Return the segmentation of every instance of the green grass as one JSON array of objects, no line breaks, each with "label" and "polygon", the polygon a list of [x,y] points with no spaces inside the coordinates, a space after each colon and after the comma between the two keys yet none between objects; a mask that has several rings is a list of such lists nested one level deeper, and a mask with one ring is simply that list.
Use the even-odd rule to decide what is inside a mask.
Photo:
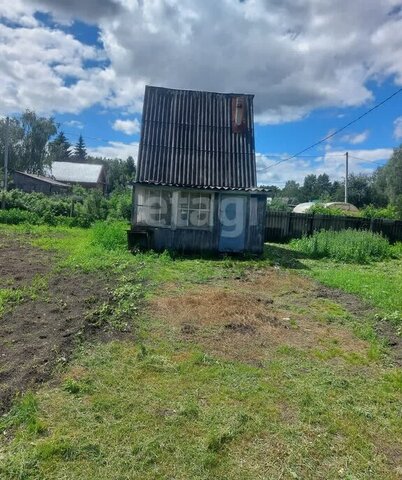
[{"label": "green grass", "polygon": [[384,261],[378,261],[365,264],[345,263],[329,259],[311,259],[299,250],[297,242],[286,246],[279,247],[275,245],[266,247],[271,251],[271,259],[276,263],[298,269],[305,274],[328,286],[337,288],[356,295],[372,305],[379,315],[389,320],[401,329],[402,323],[402,296],[401,292],[402,278],[402,243],[391,247],[393,257]]},{"label": "green grass", "polygon": [[24,286],[17,288],[12,286],[0,288],[0,318],[13,306],[25,299],[29,299],[34,300],[40,295],[41,295],[46,288],[47,284],[47,278],[43,276],[36,276],[30,285]]},{"label": "green grass", "polygon": [[[396,465],[401,451],[402,425],[399,408],[402,390],[402,371],[383,363],[377,355],[362,363],[357,354],[344,354],[339,345],[322,343],[311,351],[285,345],[268,350],[265,358],[258,364],[224,360],[206,353],[196,344],[178,339],[163,318],[151,318],[134,309],[135,340],[80,346],[73,362],[62,372],[60,381],[41,387],[36,394],[27,393],[0,422],[4,442],[0,441],[0,479],[86,479],[251,479],[397,479]],[[168,284],[185,290],[200,283],[222,281],[274,264],[299,271],[323,282],[360,295],[385,314],[401,308],[402,259],[395,259],[363,265],[344,264],[326,259],[311,259],[292,248],[268,245],[265,259],[194,258],[152,253],[132,255],[123,248],[122,236],[125,226],[121,224],[85,230],[81,229],[18,226],[0,227],[0,233],[18,235],[27,231],[31,242],[42,248],[57,250],[63,256],[57,268],[111,274],[117,278],[114,287],[115,307],[99,311],[100,322],[113,318],[119,326],[141,299],[156,295]],[[354,329],[353,319],[340,305],[328,299],[317,299],[313,314],[324,323],[342,323],[345,328]]]},{"label": "green grass", "polygon": [[2,478],[48,479],[119,479],[192,478],[196,479],[225,478],[241,479],[276,478],[340,478],[340,470],[348,478],[384,479],[393,477],[375,443],[386,450],[402,432],[398,406],[402,377],[396,370],[373,369],[369,374],[349,367],[334,371],[326,357],[310,358],[296,349],[278,349],[262,368],[205,357],[201,352],[178,345],[155,344],[144,352],[137,346],[129,343],[116,342],[87,349],[79,355],[67,379],[60,388],[42,389],[39,394],[17,405],[8,422],[15,422],[18,431],[13,442],[7,447],[0,471]]}]

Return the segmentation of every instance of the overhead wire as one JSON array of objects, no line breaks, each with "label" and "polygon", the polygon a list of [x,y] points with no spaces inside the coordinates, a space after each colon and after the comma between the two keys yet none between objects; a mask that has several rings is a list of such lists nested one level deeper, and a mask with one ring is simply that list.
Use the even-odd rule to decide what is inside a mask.
[{"label": "overhead wire", "polygon": [[305,152],[317,146],[338,134],[346,129],[350,126],[354,124],[373,111],[377,109],[397,95],[402,92],[402,87],[365,112],[342,127],[329,134],[316,142],[296,153],[271,165],[266,166],[264,170],[259,172],[262,173],[275,166],[301,156]]}]

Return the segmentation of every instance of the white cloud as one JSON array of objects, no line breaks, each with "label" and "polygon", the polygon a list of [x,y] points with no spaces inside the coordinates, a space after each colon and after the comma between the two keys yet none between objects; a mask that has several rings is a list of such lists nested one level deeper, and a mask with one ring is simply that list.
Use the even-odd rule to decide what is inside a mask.
[{"label": "white cloud", "polygon": [[87,148],[88,154],[92,156],[111,158],[118,158],[125,159],[129,156],[133,157],[135,161],[137,160],[139,143],[135,142],[128,143],[111,141],[107,145],[91,148]]},{"label": "white cloud", "polygon": [[353,133],[345,135],[341,137],[341,141],[354,145],[362,143],[366,141],[369,136],[369,130],[366,130],[359,133]]},{"label": "white cloud", "polygon": [[[268,154],[257,154],[257,178],[259,184],[276,184],[281,187],[289,180],[293,180],[302,183],[306,175],[311,174],[320,174],[327,173],[332,180],[338,180],[344,177],[345,171],[345,151],[330,150],[325,152],[322,156],[318,156],[313,158],[297,158],[281,163],[270,168],[266,168],[282,159],[286,159],[289,155],[284,153],[282,156],[271,156]],[[376,149],[363,149],[349,150],[349,171],[355,173],[371,173],[379,166],[378,163],[382,163],[392,155],[393,150],[389,148],[380,148]]]},{"label": "white cloud", "polygon": [[[341,0],[337,2],[309,0],[259,0],[237,1],[157,0],[153,1],[103,0],[92,2],[77,0],[15,0],[6,8],[0,8],[0,13],[19,25],[16,29],[3,25],[0,34],[0,70],[3,74],[0,89],[0,109],[5,112],[28,107],[42,111],[77,112],[98,102],[107,107],[117,107],[126,112],[138,112],[141,108],[144,85],[148,83],[173,87],[219,91],[255,93],[255,118],[262,123],[276,123],[300,119],[319,107],[343,107],[359,105],[372,99],[372,94],[367,85],[367,81],[391,78],[402,85],[402,35],[402,16],[392,13],[396,0]],[[60,29],[50,30],[38,22],[33,15],[35,10],[50,12],[57,21],[67,23],[76,18],[98,25],[104,52],[84,45]],[[99,58],[104,55],[110,62],[106,68],[85,68],[85,60]],[[68,80],[73,74],[74,82]]]},{"label": "white cloud", "polygon": [[80,121],[76,120],[69,120],[71,121],[66,121],[64,124],[69,127],[80,129],[82,129],[84,128],[84,124]]},{"label": "white cloud", "polygon": [[121,131],[127,135],[131,135],[136,134],[140,132],[140,124],[138,120],[138,119],[129,120],[117,119],[113,124],[113,129],[117,131]]},{"label": "white cloud", "polygon": [[103,58],[103,53],[91,46],[84,45],[72,36],[61,30],[55,30],[39,25],[28,27],[24,25],[12,26],[0,22],[0,70],[2,74],[0,85],[0,111],[7,113],[17,113],[29,108],[41,113],[66,112],[77,113],[97,102],[103,101],[110,91],[111,79],[108,70],[97,67],[85,68],[85,62],[90,61],[95,63]]},{"label": "white cloud", "polygon": [[402,116],[399,117],[394,120],[394,138],[397,140],[401,140],[402,138]]}]

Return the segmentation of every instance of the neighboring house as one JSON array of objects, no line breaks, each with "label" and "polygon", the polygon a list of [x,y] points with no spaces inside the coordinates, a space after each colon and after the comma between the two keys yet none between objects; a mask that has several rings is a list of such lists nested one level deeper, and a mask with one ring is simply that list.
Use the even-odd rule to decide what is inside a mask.
[{"label": "neighboring house", "polygon": [[69,191],[71,187],[66,184],[45,176],[30,174],[20,171],[15,171],[13,174],[13,179],[15,187],[28,193],[33,192],[38,192],[46,194],[59,193],[65,193]]},{"label": "neighboring house", "polygon": [[48,176],[53,178],[60,182],[66,183],[72,185],[80,185],[85,188],[98,188],[105,194],[107,183],[105,169],[103,165],[99,164],[78,163],[68,162],[56,162],[58,161],[52,163],[51,169],[46,172]]},{"label": "neighboring house", "polygon": [[132,226],[128,234],[129,246],[159,250],[170,249],[182,251],[237,252],[248,252],[261,253],[263,250],[267,192],[256,187],[256,173],[252,95],[217,93],[179,90],[146,86],[142,119],[142,125],[133,202]]}]

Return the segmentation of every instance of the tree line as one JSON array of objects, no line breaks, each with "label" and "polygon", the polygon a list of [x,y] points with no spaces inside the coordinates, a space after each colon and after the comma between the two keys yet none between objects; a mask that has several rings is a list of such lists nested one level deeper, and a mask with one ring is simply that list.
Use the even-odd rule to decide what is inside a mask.
[{"label": "tree line", "polygon": [[[54,161],[59,161],[81,163],[95,163],[104,165],[108,179],[109,191],[119,188],[125,188],[135,177],[135,161],[130,155],[126,160],[89,156],[87,150],[83,136],[79,135],[76,145],[72,145],[53,117],[45,117],[37,115],[34,111],[26,110],[21,116],[10,118],[8,128],[9,150],[9,171],[25,171],[29,173],[43,175],[51,166]],[[0,171],[3,172],[3,162],[7,127],[5,118],[0,118]]]},{"label": "tree line", "polygon": [[[372,174],[355,174],[351,173],[348,177],[348,201],[360,209],[369,206],[380,208],[392,206],[402,219],[402,146],[394,149],[393,153],[384,166],[378,167]],[[305,202],[316,201],[323,203],[334,201],[344,201],[344,194],[345,186],[344,181],[331,181],[326,173],[318,175],[310,174],[305,177],[302,184],[292,180],[287,181],[283,188],[273,185],[265,185],[271,190],[272,208],[286,210],[289,205],[294,205]]]}]

